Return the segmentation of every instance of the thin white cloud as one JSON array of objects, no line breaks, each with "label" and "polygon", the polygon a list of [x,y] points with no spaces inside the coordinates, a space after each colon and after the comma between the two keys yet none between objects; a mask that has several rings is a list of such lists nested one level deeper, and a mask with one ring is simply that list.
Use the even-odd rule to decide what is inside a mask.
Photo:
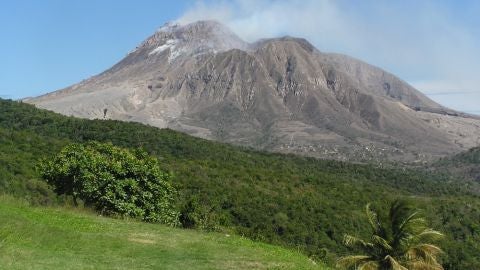
[{"label": "thin white cloud", "polygon": [[[234,0],[232,1],[198,1],[191,9],[186,11],[184,15],[177,20],[181,23],[187,23],[207,19],[213,19],[222,22],[228,26],[241,37],[250,42],[254,41],[260,38],[265,38],[286,35],[304,36],[320,40],[322,35],[329,35],[331,31],[335,32],[334,36],[342,36],[345,31],[341,30],[349,26],[343,22],[344,19],[335,3],[331,1],[306,0],[302,1],[294,0],[282,1],[254,0]],[[329,42],[330,38],[326,38],[322,40]]]},{"label": "thin white cloud", "polygon": [[[260,38],[288,35],[306,38],[322,51],[345,53],[381,67],[410,82],[421,91],[428,93],[442,92],[446,90],[461,92],[478,90],[479,80],[475,79],[480,68],[480,42],[474,33],[471,25],[467,25],[452,12],[448,4],[437,1],[381,1],[367,0],[363,1],[323,0],[236,0],[229,1],[212,0],[197,2],[178,19],[181,24],[205,19],[215,19],[227,25],[242,38],[248,41],[254,41]],[[480,13],[480,5],[471,5],[468,14]],[[470,9],[479,9],[476,13]],[[455,105],[457,109],[463,109]]]}]

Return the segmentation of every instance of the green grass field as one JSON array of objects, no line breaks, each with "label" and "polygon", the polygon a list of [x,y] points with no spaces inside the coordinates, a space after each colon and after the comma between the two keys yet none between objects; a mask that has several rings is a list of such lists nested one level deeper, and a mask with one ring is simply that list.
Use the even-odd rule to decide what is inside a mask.
[{"label": "green grass field", "polygon": [[321,265],[315,264],[304,255],[278,247],[253,241],[237,236],[215,233],[205,233],[193,230],[177,229],[155,224],[150,224],[134,221],[105,218],[91,213],[70,209],[32,207],[8,197],[0,197],[0,269],[328,269]]}]

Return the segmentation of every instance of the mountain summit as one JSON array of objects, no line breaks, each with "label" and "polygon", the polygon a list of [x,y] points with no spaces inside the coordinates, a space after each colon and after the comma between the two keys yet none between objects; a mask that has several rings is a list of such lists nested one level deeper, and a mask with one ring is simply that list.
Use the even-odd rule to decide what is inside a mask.
[{"label": "mountain summit", "polygon": [[165,51],[168,51],[168,56],[169,64],[179,56],[196,56],[207,53],[216,53],[226,51],[232,49],[239,49],[244,50],[248,48],[248,44],[243,41],[226,27],[215,21],[201,21],[196,23],[183,26],[178,24],[168,23],[162,27],[152,36],[146,40],[126,57],[132,59],[137,57],[146,55],[150,56],[160,54]]},{"label": "mountain summit", "polygon": [[163,128],[170,128],[204,138],[249,146],[271,151],[292,152],[319,157],[362,160],[377,159],[422,160],[455,152],[478,145],[480,141],[480,119],[475,117],[448,109],[434,102],[406,83],[389,73],[348,56],[321,52],[304,39],[288,37],[260,40],[254,43],[245,42],[223,25],[214,21],[201,21],[185,25],[167,23],[111,68],[100,74],[67,88],[25,101],[64,114],[87,118],[104,118],[140,122]]}]

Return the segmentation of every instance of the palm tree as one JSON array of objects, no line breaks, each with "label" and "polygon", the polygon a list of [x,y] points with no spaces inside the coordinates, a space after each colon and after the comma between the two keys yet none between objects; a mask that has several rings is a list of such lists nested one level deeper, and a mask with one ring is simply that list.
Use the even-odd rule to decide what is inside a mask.
[{"label": "palm tree", "polygon": [[337,263],[338,267],[347,269],[368,270],[442,270],[443,268],[437,260],[437,256],[442,253],[441,249],[432,243],[443,237],[443,234],[428,227],[425,218],[421,217],[418,211],[407,202],[403,200],[396,200],[391,205],[387,221],[383,224],[380,220],[377,213],[371,209],[370,204],[366,205],[366,215],[372,231],[372,237],[368,242],[354,236],[348,235],[344,235],[344,244],[349,247],[358,247],[363,251],[363,255],[353,255],[340,258]]}]

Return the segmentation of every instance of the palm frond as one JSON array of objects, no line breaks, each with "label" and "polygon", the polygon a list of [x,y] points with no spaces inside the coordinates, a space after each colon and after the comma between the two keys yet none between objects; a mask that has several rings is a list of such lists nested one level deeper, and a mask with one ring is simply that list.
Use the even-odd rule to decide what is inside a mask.
[{"label": "palm frond", "polygon": [[382,248],[384,250],[388,251],[392,251],[393,249],[392,247],[387,240],[377,235],[373,235],[372,238],[373,241],[372,242],[376,244]]},{"label": "palm frond", "polygon": [[416,228],[420,228],[423,229],[426,222],[426,220],[424,218],[420,217],[418,217],[419,213],[418,211],[411,213],[408,217],[403,220],[398,227],[399,232],[404,231],[408,228],[410,231],[414,231]]},{"label": "palm frond", "polygon": [[[443,252],[439,247],[429,244],[422,244],[411,248],[406,252],[405,257],[409,263],[413,263],[417,265],[422,264],[422,269],[427,266],[437,267],[437,268],[442,266],[437,262],[437,255]],[[412,269],[417,269],[416,267]]]},{"label": "palm frond", "polygon": [[413,250],[421,250],[421,251],[429,254],[436,255],[443,253],[442,249],[434,245],[430,244],[420,244],[410,248]]},{"label": "palm frond", "polygon": [[407,270],[409,269],[403,266],[396,260],[391,256],[389,255],[388,254],[385,258],[386,261],[390,264],[391,270]]},{"label": "palm frond", "polygon": [[344,237],[343,241],[344,245],[348,246],[349,247],[354,247],[356,246],[365,249],[373,248],[374,244],[367,242],[362,239],[351,235],[345,234]]},{"label": "palm frond", "polygon": [[353,266],[356,267],[367,262],[372,260],[373,259],[369,256],[365,255],[354,255],[350,256],[346,256],[341,258],[336,262],[336,266],[340,268],[348,268]]},{"label": "palm frond", "polygon": [[370,208],[370,204],[367,204],[365,209],[367,218],[370,225],[375,234],[380,234],[381,232],[381,225],[379,221],[377,213]]},{"label": "palm frond", "polygon": [[405,234],[413,233],[414,234],[424,229],[426,225],[426,220],[420,216],[420,211],[416,210],[411,203],[405,200],[397,200],[392,203],[389,216],[390,218],[392,232],[395,237],[399,238],[404,237]]},{"label": "palm frond", "polygon": [[357,268],[356,270],[378,270],[380,269],[380,265],[379,262],[375,261],[371,260],[373,261],[368,261],[360,264]]},{"label": "palm frond", "polygon": [[423,231],[417,234],[412,237],[412,240],[418,242],[431,242],[441,240],[444,236],[444,234],[440,232],[429,228],[425,228]]},{"label": "palm frond", "polygon": [[435,262],[434,264],[425,262],[426,261],[417,260],[419,261],[412,261],[408,263],[408,265],[409,269],[422,270],[442,270],[444,269],[439,263]]},{"label": "palm frond", "polygon": [[403,200],[396,200],[391,204],[389,214],[390,221],[394,226],[395,227],[399,227],[399,226],[405,219],[406,215],[411,212],[412,207],[411,206],[407,201]]}]

